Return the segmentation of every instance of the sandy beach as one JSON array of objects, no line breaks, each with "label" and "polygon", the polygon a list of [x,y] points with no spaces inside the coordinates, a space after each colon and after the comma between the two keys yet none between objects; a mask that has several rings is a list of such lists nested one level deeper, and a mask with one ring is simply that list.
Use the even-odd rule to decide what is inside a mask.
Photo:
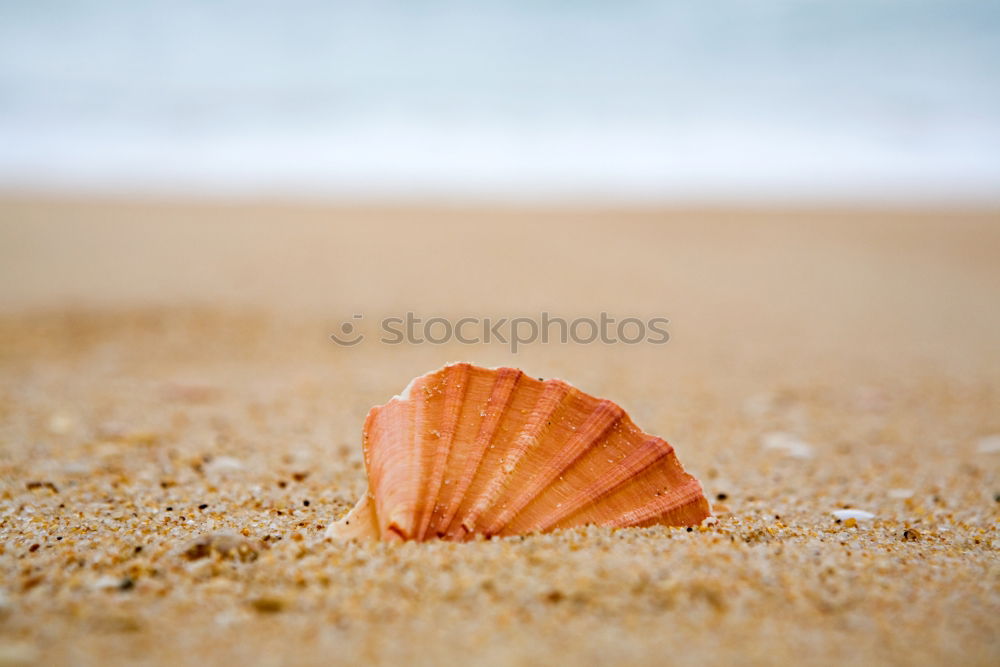
[{"label": "sandy beach", "polygon": [[[6,196],[0,207],[0,664],[446,664],[506,665],[801,664],[996,665],[1000,656],[1000,212],[975,210],[701,209],[385,206],[27,197]],[[359,436],[367,410],[400,392],[412,377],[456,360],[518,367],[537,376],[558,377],[624,406],[643,429],[668,439],[715,506],[718,523],[695,528],[588,529],[463,544],[338,543],[324,538],[326,528],[350,508],[365,485]],[[670,341],[661,345],[527,343],[513,355],[506,344],[382,344],[375,333],[379,320],[408,313],[441,318],[539,316],[669,318]],[[355,347],[336,346],[328,337],[347,321],[357,322],[367,338]],[[833,511],[870,511],[872,519],[836,519]]]}]

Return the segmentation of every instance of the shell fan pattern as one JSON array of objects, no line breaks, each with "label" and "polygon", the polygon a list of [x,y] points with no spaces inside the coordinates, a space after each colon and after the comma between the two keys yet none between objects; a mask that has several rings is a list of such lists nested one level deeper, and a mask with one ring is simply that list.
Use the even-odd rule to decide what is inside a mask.
[{"label": "shell fan pattern", "polygon": [[591,396],[557,379],[541,381],[512,368],[487,369],[460,362],[414,379],[403,394],[370,411],[363,429],[364,461],[370,486],[354,508],[327,533],[334,538],[372,538],[386,540],[467,540],[477,536],[509,536],[591,524],[617,527],[662,525],[685,526],[697,524],[711,514],[700,483],[684,470],[667,441],[641,431],[618,404]]}]

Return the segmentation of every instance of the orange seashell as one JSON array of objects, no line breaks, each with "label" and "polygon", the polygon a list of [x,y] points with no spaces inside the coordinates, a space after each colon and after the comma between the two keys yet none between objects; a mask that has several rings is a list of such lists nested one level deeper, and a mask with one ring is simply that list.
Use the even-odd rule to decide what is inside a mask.
[{"label": "orange seashell", "polygon": [[514,368],[487,369],[459,362],[413,380],[401,396],[371,410],[364,425],[362,448],[370,487],[355,507],[327,532],[335,538],[367,537],[386,540],[469,539],[475,535],[502,536],[539,532],[587,524],[622,527],[660,524],[680,526],[696,525],[711,514],[699,482],[684,471],[668,442],[640,430],[617,404],[588,395],[559,380],[540,381]]}]

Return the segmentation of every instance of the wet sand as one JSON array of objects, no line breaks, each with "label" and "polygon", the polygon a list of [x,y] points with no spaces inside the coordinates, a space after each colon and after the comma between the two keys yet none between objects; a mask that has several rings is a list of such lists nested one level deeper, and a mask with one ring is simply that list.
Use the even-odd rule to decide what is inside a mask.
[{"label": "wet sand", "polygon": [[[1000,213],[967,211],[603,210],[188,203],[6,197],[0,211],[0,664],[359,664],[835,664],[997,664],[1000,649]],[[333,543],[324,538],[325,527],[348,510],[365,484],[359,439],[366,410],[400,392],[412,377],[454,360],[520,367],[535,376],[558,377],[623,405],[641,427],[668,439],[717,507],[718,523],[698,529],[588,529],[466,544]],[[377,321],[411,311],[427,317],[610,316],[669,317],[667,345],[529,344],[513,355],[507,345],[388,345],[377,342]],[[355,313],[366,340],[340,348],[327,337]],[[872,512],[871,520],[838,520],[831,512],[848,508]]]}]

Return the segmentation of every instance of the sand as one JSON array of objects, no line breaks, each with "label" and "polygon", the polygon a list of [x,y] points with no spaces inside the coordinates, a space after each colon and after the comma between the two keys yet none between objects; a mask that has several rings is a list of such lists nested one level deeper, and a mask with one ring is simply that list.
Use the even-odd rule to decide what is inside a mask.
[{"label": "sand", "polygon": [[[0,664],[695,664],[996,664],[1000,659],[1000,307],[1000,214],[986,211],[604,210],[189,203],[7,197],[0,213]],[[715,504],[719,522],[694,529],[593,529],[464,544],[335,543],[324,538],[325,527],[348,510],[365,484],[358,436],[367,410],[402,390],[411,377],[456,359],[520,367],[537,376],[558,377],[623,404],[641,427],[668,439]],[[429,316],[612,316],[668,317],[671,339],[666,345],[532,344],[513,354],[505,344],[383,345],[372,334],[377,319],[409,311]],[[370,337],[355,347],[337,347],[327,336],[357,312]],[[872,513],[870,520],[832,514],[846,508]]]}]

